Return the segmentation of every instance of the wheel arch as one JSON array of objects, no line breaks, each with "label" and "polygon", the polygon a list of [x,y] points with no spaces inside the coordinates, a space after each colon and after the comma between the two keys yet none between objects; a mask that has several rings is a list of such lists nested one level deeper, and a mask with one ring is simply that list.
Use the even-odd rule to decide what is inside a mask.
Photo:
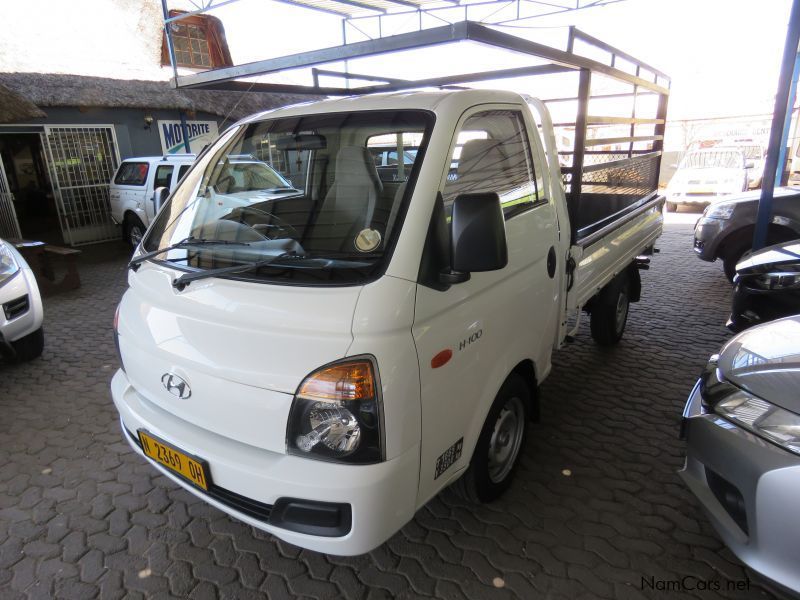
[{"label": "wheel arch", "polygon": [[[736,248],[741,244],[747,242],[752,242],[755,231],[755,224],[749,224],[730,232],[720,240],[716,247],[713,259],[724,259],[730,251]],[[800,237],[800,232],[788,226],[771,222],[768,227],[768,239],[788,240]]]},{"label": "wheel arch", "polygon": [[536,374],[536,368],[532,359],[528,358],[523,360],[516,365],[508,375],[517,374],[521,376],[529,388],[530,394],[529,416],[532,421],[538,422],[540,418],[540,409],[538,389],[538,382]]}]

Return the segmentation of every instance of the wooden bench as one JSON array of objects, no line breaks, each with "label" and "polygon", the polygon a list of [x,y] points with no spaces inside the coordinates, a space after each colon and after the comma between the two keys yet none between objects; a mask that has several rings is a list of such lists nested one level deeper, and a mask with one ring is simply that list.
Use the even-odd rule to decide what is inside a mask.
[{"label": "wooden bench", "polygon": [[[35,272],[41,293],[47,295],[63,291],[79,288],[81,283],[76,261],[76,257],[81,254],[80,250],[52,245],[39,241],[15,239],[10,240]],[[54,263],[58,259],[64,266],[67,273],[57,282]]]},{"label": "wooden bench", "polygon": [[[76,249],[51,245],[47,244],[44,248],[44,252],[41,256],[41,273],[45,281],[43,293],[47,294],[79,288],[81,284],[76,259],[82,252]],[[54,259],[61,261],[66,269],[65,275],[57,283],[53,263]]]}]

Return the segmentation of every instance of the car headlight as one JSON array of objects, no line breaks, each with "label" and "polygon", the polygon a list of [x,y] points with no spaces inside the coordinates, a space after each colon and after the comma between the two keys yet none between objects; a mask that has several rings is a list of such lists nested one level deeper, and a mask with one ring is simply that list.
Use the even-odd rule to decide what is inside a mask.
[{"label": "car headlight", "polygon": [[775,290],[796,289],[800,288],[800,272],[789,271],[787,272],[772,272],[764,273],[754,277],[748,278],[747,284],[751,287],[755,287],[766,290]]},{"label": "car headlight", "polygon": [[716,205],[711,205],[707,210],[704,216],[707,218],[725,220],[730,219],[735,209],[735,204],[718,204]]},{"label": "car headlight", "polygon": [[714,406],[715,412],[730,421],[800,456],[800,416],[740,390]]},{"label": "car headlight", "polygon": [[374,360],[370,357],[358,357],[324,366],[306,377],[298,388],[291,407],[287,427],[287,453],[324,460],[361,464],[376,463],[384,459],[383,436],[383,419],[379,385]]},{"label": "car headlight", "polygon": [[0,241],[0,286],[4,285],[9,280],[20,270],[20,266],[17,261],[11,249],[6,243]]}]

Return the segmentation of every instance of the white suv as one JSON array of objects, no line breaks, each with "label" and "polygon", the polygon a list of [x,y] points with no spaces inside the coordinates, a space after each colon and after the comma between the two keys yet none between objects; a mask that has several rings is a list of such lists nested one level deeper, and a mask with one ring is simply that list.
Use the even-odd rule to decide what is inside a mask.
[{"label": "white suv", "polygon": [[43,319],[43,310],[41,298],[34,274],[27,263],[12,244],[0,239],[0,356],[12,362],[31,360],[40,356],[43,350],[44,338],[42,325]]},{"label": "white suv", "polygon": [[110,187],[110,199],[111,215],[116,224],[122,225],[124,239],[134,248],[138,245],[151,221],[157,212],[154,200],[154,190],[162,186],[169,190],[174,189],[176,185],[189,169],[196,158],[194,154],[171,155],[130,158],[123,161],[113,177]]}]

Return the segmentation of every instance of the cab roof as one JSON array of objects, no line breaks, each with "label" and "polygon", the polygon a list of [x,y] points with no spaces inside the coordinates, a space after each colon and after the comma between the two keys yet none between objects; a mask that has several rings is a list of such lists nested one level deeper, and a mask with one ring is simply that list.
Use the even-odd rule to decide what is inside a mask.
[{"label": "cab roof", "polygon": [[519,104],[524,102],[523,98],[517,93],[505,90],[482,89],[440,90],[423,89],[397,92],[364,95],[308,102],[262,112],[243,119],[238,123],[248,123],[270,118],[341,112],[354,112],[378,110],[425,110],[435,112],[442,110],[465,110],[471,106],[484,103],[512,103]]}]

